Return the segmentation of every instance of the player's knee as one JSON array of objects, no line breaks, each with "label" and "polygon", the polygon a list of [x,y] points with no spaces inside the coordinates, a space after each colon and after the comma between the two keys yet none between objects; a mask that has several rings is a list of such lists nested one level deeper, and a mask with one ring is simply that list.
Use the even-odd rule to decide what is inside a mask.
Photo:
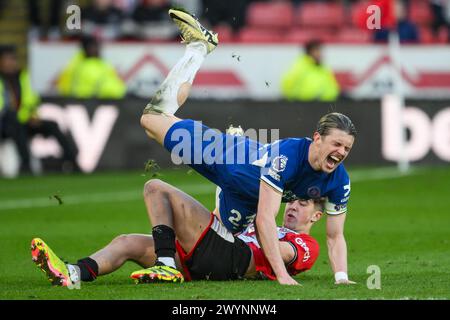
[{"label": "player's knee", "polygon": [[156,135],[155,130],[155,119],[154,115],[144,114],[143,116],[142,114],[140,121],[140,125],[144,128],[146,133],[151,139],[155,139]]},{"label": "player's knee", "polygon": [[146,113],[148,114],[143,114],[140,119],[140,123],[143,128],[147,130],[152,130],[158,122],[161,122],[161,120],[163,116],[160,114],[154,114]]},{"label": "player's knee", "polygon": [[122,234],[113,239],[111,243],[118,252],[120,252],[122,257],[126,259],[132,259],[137,256],[143,255],[142,251],[143,249],[138,245],[139,243],[138,239],[136,235],[128,234]]},{"label": "player's knee", "polygon": [[113,239],[111,243],[115,245],[118,248],[122,248],[124,249],[129,247],[132,242],[131,237],[130,235],[126,234],[121,234]]},{"label": "player's knee", "polygon": [[148,181],[147,181],[144,186],[144,197],[148,197],[161,192],[165,189],[165,183],[162,181],[158,179],[152,179]]}]

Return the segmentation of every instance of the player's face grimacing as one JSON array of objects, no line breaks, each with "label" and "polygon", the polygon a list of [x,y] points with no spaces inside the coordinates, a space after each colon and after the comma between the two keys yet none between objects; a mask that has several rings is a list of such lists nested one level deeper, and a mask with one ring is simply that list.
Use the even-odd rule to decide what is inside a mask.
[{"label": "player's face grimacing", "polygon": [[333,172],[337,167],[348,155],[354,143],[354,137],[344,131],[337,129],[331,129],[327,135],[320,135],[318,132],[314,133],[314,142],[316,145],[315,149],[316,153],[313,157],[313,168],[328,173]]},{"label": "player's face grimacing", "polygon": [[296,231],[300,231],[305,230],[305,227],[308,227],[310,223],[312,223],[320,219],[322,212],[318,211],[313,200],[311,199],[309,200],[297,200],[287,203],[285,208],[283,225],[287,228]]}]

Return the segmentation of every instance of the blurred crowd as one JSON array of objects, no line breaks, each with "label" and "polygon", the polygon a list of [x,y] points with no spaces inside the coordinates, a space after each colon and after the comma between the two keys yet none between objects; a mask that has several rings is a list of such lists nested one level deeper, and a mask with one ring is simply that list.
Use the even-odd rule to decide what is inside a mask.
[{"label": "blurred crowd", "polygon": [[[386,41],[388,30],[384,29],[375,35],[363,35],[362,31],[356,29],[359,11],[367,9],[367,4],[384,1],[352,0],[233,0],[232,2],[220,0],[185,0],[181,1],[159,0],[89,0],[81,1],[82,25],[81,32],[105,40],[131,39],[136,40],[173,40],[177,38],[177,30],[168,18],[167,9],[173,6],[181,6],[196,15],[208,27],[219,30],[225,40],[255,41],[254,38],[270,40],[271,31],[265,35],[260,35],[252,27],[261,28],[265,26],[285,27],[284,33],[293,33],[294,35],[286,39],[294,41],[303,36],[295,36],[297,27],[301,27],[303,31],[318,35],[326,41],[336,37],[336,32],[341,30],[343,42],[361,39],[372,41]],[[396,7],[397,27],[403,42],[432,42],[438,39],[448,41],[450,37],[450,0],[392,0]],[[65,13],[62,7],[64,2],[60,0],[50,0],[47,26],[44,31],[38,3],[39,0],[28,0],[31,29],[30,36],[36,38],[60,39],[79,35],[61,26],[62,17]],[[321,25],[334,27],[328,32],[322,32]],[[305,22],[312,19],[312,23]]]},{"label": "blurred crowd", "polygon": [[[106,40],[144,40],[171,41],[179,39],[177,27],[169,20],[167,10],[181,3],[183,8],[195,14],[207,27],[219,32],[221,42],[238,41],[247,43],[262,42],[279,42],[283,38],[304,48],[302,52],[292,63],[281,79],[281,93],[285,99],[293,101],[336,101],[342,93],[333,73],[322,60],[322,44],[329,42],[359,43],[386,42],[392,29],[396,29],[402,43],[423,43],[450,42],[450,0],[376,0],[385,10],[388,5],[393,23],[383,23],[383,28],[373,31],[366,30],[367,5],[375,1],[358,0],[235,0],[231,2],[222,0],[185,0],[177,2],[168,0],[80,0],[76,2],[81,6],[81,29],[73,31],[65,29],[66,6],[70,3],[62,0],[48,0],[45,15],[40,0],[27,0],[29,21],[28,41],[76,39],[79,43],[79,49],[61,72],[55,84],[60,96],[78,98],[96,98],[121,99],[127,94],[127,87],[113,66],[101,57],[101,43]],[[0,148],[2,140],[8,139],[14,141],[21,159],[22,171],[31,172],[30,139],[36,134],[55,137],[63,152],[61,160],[62,169],[68,171],[79,171],[76,161],[77,151],[70,139],[61,131],[55,122],[40,119],[37,110],[40,98],[33,90],[27,69],[19,64],[16,48],[10,45],[0,45]],[[0,0],[0,17],[3,9],[6,0]]]},{"label": "blurred crowd", "polygon": [[[56,122],[39,118],[38,109],[40,98],[38,94],[33,90],[28,70],[20,65],[15,47],[8,45],[0,45],[0,142],[7,139],[12,140],[20,157],[20,170],[25,173],[33,173],[39,170],[33,167],[33,159],[30,148],[30,142],[32,137],[39,135],[46,137],[54,137],[60,146],[63,152],[60,164],[62,171],[71,172],[79,172],[80,170],[76,161],[78,151],[72,140],[62,132]],[[5,153],[3,149],[1,154]]]}]

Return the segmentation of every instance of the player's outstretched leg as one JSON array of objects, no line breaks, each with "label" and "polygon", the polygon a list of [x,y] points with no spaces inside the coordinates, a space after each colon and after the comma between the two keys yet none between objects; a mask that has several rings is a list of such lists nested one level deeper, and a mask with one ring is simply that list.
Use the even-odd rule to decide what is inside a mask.
[{"label": "player's outstretched leg", "polygon": [[189,94],[192,83],[207,54],[214,50],[218,43],[218,35],[202,26],[198,20],[192,15],[183,10],[175,9],[169,9],[169,15],[180,30],[182,42],[187,44],[185,53],[183,56],[171,70],[151,101],[144,110],[141,119],[141,123],[149,137],[150,137],[162,144],[164,140],[165,135],[170,127],[179,120],[173,115],[186,100]]},{"label": "player's outstretched leg", "polygon": [[89,256],[78,260],[78,263],[70,264],[62,261],[49,247],[42,239],[38,238],[33,239],[31,243],[31,249],[32,259],[35,263],[46,275],[50,282],[54,285],[69,287],[71,285],[75,286],[79,282],[89,282],[94,281],[97,277],[111,273],[118,269],[127,261],[132,261],[143,267],[149,267],[155,264],[156,258],[154,250],[154,242],[152,237],[148,235],[138,234],[124,234],[113,239],[108,245]]}]

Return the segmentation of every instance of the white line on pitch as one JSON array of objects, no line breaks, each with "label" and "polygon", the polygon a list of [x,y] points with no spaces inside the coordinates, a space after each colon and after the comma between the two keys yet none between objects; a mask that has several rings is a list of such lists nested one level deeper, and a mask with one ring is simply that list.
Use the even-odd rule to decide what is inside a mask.
[{"label": "white line on pitch", "polygon": [[[142,190],[125,191],[118,191],[106,193],[96,193],[62,196],[63,205],[74,205],[86,203],[93,203],[118,202],[133,201],[142,199]],[[401,173],[395,168],[376,168],[378,169],[360,170],[355,170],[350,172],[351,181],[355,182],[398,178],[419,173],[421,170],[413,170],[408,173]],[[57,206],[56,199],[45,198],[29,198],[0,201],[0,211],[4,210],[33,208],[42,207],[53,207]],[[179,185],[178,188],[193,196],[214,193],[215,187],[211,184],[192,184],[190,185]]]},{"label": "white line on pitch", "polygon": [[425,171],[424,170],[415,168],[410,169],[407,173],[403,173],[399,171],[396,167],[386,167],[382,168],[370,169],[365,169],[359,170],[357,169],[349,172],[351,182],[355,182],[375,180],[379,180],[399,178],[418,174]]},{"label": "white line on pitch", "polygon": [[[61,196],[64,205],[73,205],[85,203],[94,203],[117,202],[132,201],[142,199],[142,190],[136,190],[132,191],[128,190],[129,191],[120,191],[105,193],[97,193],[73,195]],[[57,206],[56,199],[48,198],[29,198],[0,201],[0,210],[21,209],[41,207],[52,207]],[[215,189],[213,185],[199,184],[191,185],[181,185],[176,187],[194,196],[213,193]]]}]

